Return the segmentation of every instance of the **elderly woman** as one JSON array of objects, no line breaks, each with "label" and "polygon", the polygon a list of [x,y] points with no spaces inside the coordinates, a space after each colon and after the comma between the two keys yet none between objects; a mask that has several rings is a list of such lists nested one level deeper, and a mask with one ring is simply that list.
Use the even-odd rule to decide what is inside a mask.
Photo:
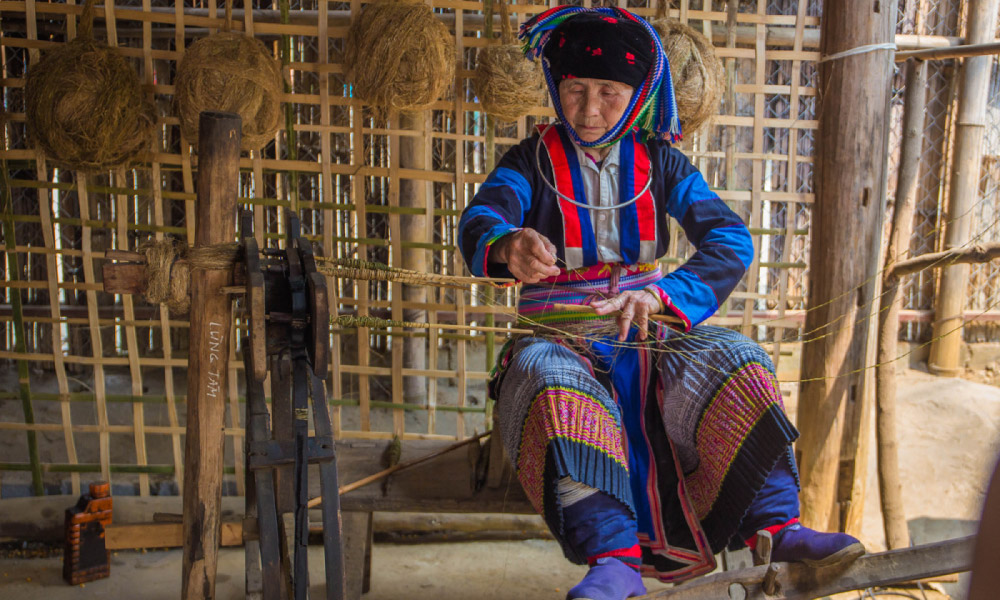
[{"label": "elderly woman", "polygon": [[[756,343],[727,329],[698,325],[713,314],[736,286],[753,258],[752,240],[743,222],[715,195],[684,155],[669,144],[680,135],[669,69],[658,37],[644,20],[620,8],[555,7],[523,24],[520,33],[529,58],[540,56],[558,120],[507,152],[465,211],[459,224],[461,250],[474,275],[513,277],[521,282],[519,317],[539,334],[513,340],[504,347],[490,389],[497,402],[498,429],[527,496],[548,524],[569,559],[591,567],[567,598],[618,600],[645,593],[641,575],[673,582],[711,571],[715,554],[729,544],[753,544],[760,529],[773,534],[773,560],[826,565],[855,559],[865,548],[850,535],[819,533],[798,524],[798,482],[791,444],[798,434],[784,412],[771,360]],[[696,251],[683,266],[664,276],[655,262],[667,252],[669,217],[678,221]],[[650,314],[674,316],[673,328],[649,320]]]}]

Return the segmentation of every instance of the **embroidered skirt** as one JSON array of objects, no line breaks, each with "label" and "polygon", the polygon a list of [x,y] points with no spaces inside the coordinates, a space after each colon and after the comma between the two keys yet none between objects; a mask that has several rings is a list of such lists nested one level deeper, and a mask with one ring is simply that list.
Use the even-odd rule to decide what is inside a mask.
[{"label": "embroidered skirt", "polygon": [[649,343],[634,343],[634,334],[623,344],[608,336],[596,340],[552,335],[522,338],[505,346],[491,389],[497,401],[497,425],[528,499],[545,519],[569,559],[580,564],[586,559],[564,542],[556,482],[566,476],[616,497],[636,516],[643,553],[643,574],[667,581],[679,581],[714,569],[714,556],[734,534],[770,471],[798,434],[785,414],[770,358],[760,346],[740,334],[719,327],[701,326],[683,334],[663,327]]}]

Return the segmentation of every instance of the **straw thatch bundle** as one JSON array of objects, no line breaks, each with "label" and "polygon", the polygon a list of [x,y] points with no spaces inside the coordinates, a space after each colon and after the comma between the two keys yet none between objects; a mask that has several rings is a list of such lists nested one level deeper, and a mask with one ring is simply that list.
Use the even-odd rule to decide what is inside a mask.
[{"label": "straw thatch bundle", "polygon": [[282,83],[280,64],[263,43],[256,39],[238,32],[222,31],[193,43],[186,51],[178,67],[175,96],[183,133],[190,143],[197,145],[199,116],[202,111],[221,111],[239,114],[242,119],[241,149],[246,150],[257,150],[273,138],[280,124]]},{"label": "straw thatch bundle", "polygon": [[354,85],[354,95],[383,114],[391,110],[408,111],[422,110],[438,100],[451,85],[454,78],[455,60],[454,40],[447,28],[436,18],[430,7],[418,0],[380,0],[373,4],[368,4],[351,24],[345,46],[344,64],[347,70],[347,79]]},{"label": "straw thatch bundle", "polygon": [[671,18],[662,17],[652,21],[652,25],[660,35],[670,66],[681,125],[685,134],[694,133],[716,112],[724,85],[724,74],[721,62],[717,57],[710,41],[698,31]]},{"label": "straw thatch bundle", "polygon": [[25,88],[25,111],[29,135],[46,156],[65,167],[89,171],[109,169],[136,162],[149,144],[155,119],[155,109],[150,98],[143,92],[138,74],[116,50],[94,40],[91,35],[93,14],[93,0],[86,4],[77,39],[46,53],[27,73]]},{"label": "straw thatch bundle", "polygon": [[[501,121],[513,121],[527,113],[532,107],[540,105],[544,99],[544,82],[540,62],[526,59],[519,45],[515,43],[511,29],[506,0],[500,0],[501,43],[486,46],[478,52],[476,69],[472,81],[475,92],[484,111]],[[488,12],[487,18],[493,18]]]}]

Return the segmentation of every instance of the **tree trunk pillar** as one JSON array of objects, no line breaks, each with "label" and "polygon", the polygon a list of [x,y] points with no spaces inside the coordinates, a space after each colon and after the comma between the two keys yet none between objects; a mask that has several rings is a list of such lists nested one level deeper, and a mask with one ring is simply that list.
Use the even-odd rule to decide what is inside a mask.
[{"label": "tree trunk pillar", "polygon": [[[870,308],[875,295],[885,189],[888,107],[893,66],[891,49],[870,49],[851,55],[830,59],[820,64],[820,94],[818,149],[816,159],[816,197],[812,212],[809,305],[805,326],[798,422],[801,435],[796,448],[802,480],[802,519],[810,526],[830,530],[840,528],[840,511],[836,497],[845,411],[849,403],[859,403],[864,393],[865,367]],[[893,42],[897,2],[851,0],[824,5],[821,35],[821,54],[825,57],[867,46]]]},{"label": "tree trunk pillar", "polygon": [[[415,136],[401,136],[399,164],[402,168],[423,170],[429,168],[427,162],[425,112],[400,115],[400,128],[419,134]],[[400,178],[400,207],[426,209],[428,194],[426,181]],[[404,368],[427,369],[427,339],[415,336],[402,338]],[[400,218],[402,240],[410,242],[432,242],[428,237],[428,217],[423,214],[403,214]],[[405,403],[423,404],[427,399],[427,386],[426,377],[409,376],[403,378],[404,398]],[[401,268],[422,272],[430,272],[429,250],[411,248],[402,252]],[[428,286],[402,284],[403,302],[423,304],[427,302]],[[427,322],[427,310],[420,308],[404,308],[403,317],[405,321]]]}]

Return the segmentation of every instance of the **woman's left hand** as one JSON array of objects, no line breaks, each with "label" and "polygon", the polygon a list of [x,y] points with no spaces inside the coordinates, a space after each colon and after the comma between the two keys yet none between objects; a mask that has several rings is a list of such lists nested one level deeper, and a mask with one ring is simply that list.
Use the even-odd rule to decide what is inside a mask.
[{"label": "woman's left hand", "polygon": [[619,330],[618,341],[624,341],[627,337],[630,326],[634,322],[639,329],[638,340],[642,341],[647,339],[649,315],[659,313],[661,304],[659,298],[654,296],[652,292],[645,290],[634,290],[623,292],[612,298],[594,301],[589,304],[599,316],[621,311],[617,318]]}]

